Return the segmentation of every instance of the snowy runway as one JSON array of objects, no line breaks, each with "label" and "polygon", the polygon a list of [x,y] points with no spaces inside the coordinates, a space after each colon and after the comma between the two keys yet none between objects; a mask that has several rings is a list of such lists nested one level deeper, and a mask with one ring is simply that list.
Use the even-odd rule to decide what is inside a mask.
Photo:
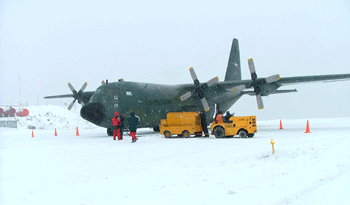
[{"label": "snowy runway", "polygon": [[[81,136],[75,136],[75,130],[58,130],[58,136],[54,137],[54,130],[34,130],[35,137],[31,138],[31,130],[0,128],[0,204],[234,204],[346,204],[350,199],[350,161],[350,117],[340,119],[310,119],[311,133],[305,134],[306,120],[283,120],[284,129],[279,131],[279,121],[258,121],[258,133],[252,138],[245,139],[235,138],[226,139],[206,138],[183,138],[167,139],[149,129],[139,129],[138,134],[142,136],[135,144],[131,143],[131,138],[126,135],[122,141],[113,141],[111,137],[107,137],[105,129],[101,128],[79,130]],[[276,152],[273,156],[270,141],[273,137],[276,141],[275,148]]]}]

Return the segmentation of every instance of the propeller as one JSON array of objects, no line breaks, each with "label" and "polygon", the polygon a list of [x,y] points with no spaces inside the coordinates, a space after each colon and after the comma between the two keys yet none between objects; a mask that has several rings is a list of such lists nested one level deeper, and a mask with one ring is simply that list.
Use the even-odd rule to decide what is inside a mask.
[{"label": "propeller", "polygon": [[200,100],[205,110],[205,111],[209,111],[210,109],[207,101],[205,97],[204,96],[204,90],[209,87],[213,85],[220,80],[216,77],[201,85],[194,70],[192,66],[189,70],[195,85],[195,89],[186,93],[180,97],[181,101],[183,101],[191,97],[192,96],[197,96]]},{"label": "propeller", "polygon": [[87,82],[85,82],[79,91],[79,92],[76,91],[72,85],[69,82],[68,85],[70,89],[73,93],[74,100],[72,102],[68,107],[68,110],[71,110],[73,106],[77,99],[78,101],[78,103],[84,105],[83,98],[83,92],[87,86]]},{"label": "propeller", "polygon": [[280,78],[281,77],[277,74],[266,78],[258,78],[256,72],[254,63],[252,58],[251,58],[249,59],[248,60],[248,64],[251,76],[252,82],[250,85],[242,85],[236,86],[233,88],[232,89],[233,92],[237,92],[238,93],[246,89],[252,88],[253,86],[256,97],[257,103],[259,109],[263,109],[264,107],[261,95],[261,91],[260,86],[266,84],[275,82],[279,80]]}]

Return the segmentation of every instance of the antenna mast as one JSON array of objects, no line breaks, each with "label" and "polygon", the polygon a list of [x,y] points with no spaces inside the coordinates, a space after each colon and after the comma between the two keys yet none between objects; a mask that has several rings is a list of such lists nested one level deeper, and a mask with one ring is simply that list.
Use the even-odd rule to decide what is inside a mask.
[{"label": "antenna mast", "polygon": [[20,85],[20,74],[19,76],[19,107],[21,107],[21,98]]}]

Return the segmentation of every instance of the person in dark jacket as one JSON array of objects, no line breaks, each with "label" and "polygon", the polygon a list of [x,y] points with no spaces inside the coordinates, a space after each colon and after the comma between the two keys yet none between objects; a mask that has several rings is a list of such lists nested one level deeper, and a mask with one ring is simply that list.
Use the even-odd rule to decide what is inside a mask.
[{"label": "person in dark jacket", "polygon": [[132,112],[131,111],[130,116],[128,120],[128,125],[130,132],[131,137],[132,135],[132,143],[136,142],[139,139],[136,136],[137,125],[139,122],[139,118],[134,114],[136,113]]},{"label": "person in dark jacket", "polygon": [[229,113],[231,112],[227,111],[225,117],[224,118],[224,122],[229,123],[233,122],[231,121],[230,120],[230,119],[233,115]]},{"label": "person in dark jacket", "polygon": [[120,112],[116,111],[112,119],[112,123],[114,132],[113,135],[113,139],[116,140],[116,136],[118,136],[118,140],[121,140],[120,130],[121,126],[121,122],[119,118],[119,113]]},{"label": "person in dark jacket", "polygon": [[123,139],[124,124],[124,116],[125,115],[121,114],[120,113],[119,118],[121,122],[121,124],[120,131],[121,139]]},{"label": "person in dark jacket", "polygon": [[206,115],[204,111],[202,111],[200,112],[201,122],[202,127],[205,137],[209,137],[209,133],[207,127]]}]

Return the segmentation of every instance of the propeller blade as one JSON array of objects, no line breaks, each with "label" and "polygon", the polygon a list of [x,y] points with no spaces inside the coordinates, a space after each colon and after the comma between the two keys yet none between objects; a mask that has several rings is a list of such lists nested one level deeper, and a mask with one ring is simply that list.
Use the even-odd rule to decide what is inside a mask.
[{"label": "propeller blade", "polygon": [[218,77],[214,77],[214,78],[210,80],[206,83],[208,87],[218,82],[219,80],[219,78]]},{"label": "propeller blade", "polygon": [[251,75],[251,79],[254,81],[256,78],[257,80],[257,76],[254,63],[252,58],[251,58],[249,59],[248,60],[248,64]]},{"label": "propeller blade", "polygon": [[69,82],[68,85],[70,89],[73,93],[73,94],[77,94],[77,92],[74,88]]},{"label": "propeller blade", "polygon": [[278,75],[275,75],[265,78],[266,83],[270,83],[275,82],[279,80],[280,80],[280,75],[276,74]]},{"label": "propeller blade", "polygon": [[83,92],[87,86],[87,82],[85,82],[81,88],[80,91]]},{"label": "propeller blade", "polygon": [[236,92],[239,93],[244,90],[247,89],[246,85],[242,84],[244,85],[240,85],[232,88],[232,90],[235,94]]},{"label": "propeller blade", "polygon": [[209,106],[206,99],[204,98],[202,98],[201,101],[206,112],[210,110]]},{"label": "propeller blade", "polygon": [[72,108],[76,100],[75,98],[68,107],[69,112]]},{"label": "propeller blade", "polygon": [[192,92],[190,91],[186,93],[180,97],[181,101],[183,101],[187,99],[192,96]]},{"label": "propeller blade", "polygon": [[258,109],[263,109],[264,107],[262,99],[261,94],[257,94],[256,97],[257,101]]},{"label": "propeller blade", "polygon": [[193,80],[196,86],[197,85],[199,84],[199,81],[195,72],[192,66],[189,70],[190,70],[190,73]]},{"label": "propeller blade", "polygon": [[70,105],[69,104],[68,110],[72,110],[71,109],[73,106],[76,100],[78,100],[78,103],[84,105],[83,100],[83,92],[87,86],[87,82],[85,82],[79,91],[78,93],[71,84],[72,83],[68,83],[68,85],[70,89],[73,93],[74,100],[73,101]]}]

